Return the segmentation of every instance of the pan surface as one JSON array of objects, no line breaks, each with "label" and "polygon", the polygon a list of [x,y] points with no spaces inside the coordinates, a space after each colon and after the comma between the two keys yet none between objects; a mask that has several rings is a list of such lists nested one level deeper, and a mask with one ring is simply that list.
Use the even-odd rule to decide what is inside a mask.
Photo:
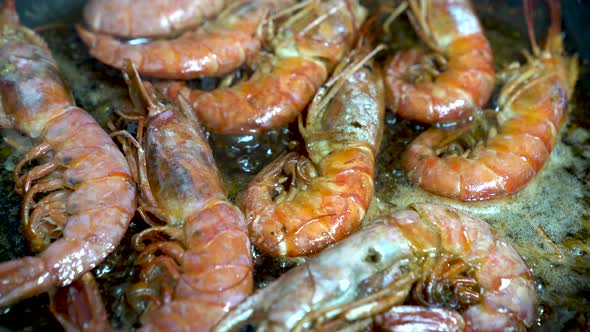
[{"label": "pan surface", "polygon": [[[588,330],[590,315],[590,152],[590,118],[585,114],[590,104],[590,78],[585,68],[590,55],[590,25],[587,20],[590,15],[590,3],[585,1],[563,0],[562,4],[563,26],[568,53],[579,53],[583,67],[568,122],[562,133],[562,143],[557,145],[548,163],[529,187],[511,198],[483,203],[462,204],[429,195],[409,184],[400,170],[399,155],[405,147],[424,127],[398,118],[388,112],[386,130],[378,159],[376,194],[370,213],[374,215],[403,207],[412,202],[442,202],[472,212],[492,224],[502,236],[511,241],[530,266],[536,278],[540,297],[539,320],[532,330]],[[72,24],[80,21],[84,0],[53,0],[49,1],[19,0],[17,6],[22,22],[29,27],[42,27],[40,32],[49,45],[75,95],[78,104],[87,110],[104,125],[121,100],[126,99],[127,91],[119,72],[92,59],[72,28]],[[263,134],[234,137],[210,136],[210,142],[232,198],[253,175],[287,148],[290,140],[301,140],[295,126]],[[474,2],[494,51],[496,69],[515,61],[522,61],[521,50],[530,48],[520,1],[512,0],[501,1],[482,0]],[[22,153],[1,142],[0,150],[0,262],[27,255],[27,243],[20,230],[20,196],[14,192],[11,172]],[[120,303],[121,295],[136,272],[130,267],[134,258],[129,241],[131,235],[144,227],[140,221],[134,221],[120,247],[95,271],[114,326],[130,328],[137,317],[126,313],[124,303]],[[0,331],[57,331],[62,330],[47,309],[48,297],[42,295],[24,301],[0,313]],[[261,256],[257,258],[257,283],[264,285],[289,267]],[[548,20],[547,11],[542,1],[535,1],[536,38],[543,38]],[[390,40],[396,43],[393,48],[402,48],[413,40],[410,26],[402,24]],[[379,1],[368,1],[366,5],[375,6]]]}]

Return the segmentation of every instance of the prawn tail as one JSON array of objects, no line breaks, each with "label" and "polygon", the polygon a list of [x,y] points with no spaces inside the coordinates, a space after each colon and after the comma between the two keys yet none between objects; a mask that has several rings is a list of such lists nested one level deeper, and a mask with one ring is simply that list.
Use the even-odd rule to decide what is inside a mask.
[{"label": "prawn tail", "polygon": [[54,316],[66,331],[84,331],[89,332],[108,331],[112,330],[108,322],[107,313],[102,301],[98,286],[91,272],[87,272],[80,278],[69,285],[51,292],[50,297],[50,310]]}]

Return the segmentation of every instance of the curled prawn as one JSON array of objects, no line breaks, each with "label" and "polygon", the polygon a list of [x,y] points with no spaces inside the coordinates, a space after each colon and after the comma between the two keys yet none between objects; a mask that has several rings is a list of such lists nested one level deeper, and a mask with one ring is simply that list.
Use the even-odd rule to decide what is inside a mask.
[{"label": "curled prawn", "polygon": [[437,0],[429,1],[407,0],[409,6],[408,15],[419,36],[435,54],[427,55],[423,49],[417,48],[398,53],[390,59],[386,65],[386,81],[387,105],[402,117],[429,123],[452,122],[464,119],[483,106],[491,95],[495,80],[492,52],[472,5],[469,0]]},{"label": "curled prawn", "polygon": [[[526,264],[510,244],[497,236],[489,224],[468,214],[444,205],[430,204],[413,204],[409,208],[376,218],[367,227],[321,252],[304,264],[292,269],[241,303],[215,327],[215,331],[235,331],[247,324],[261,331],[356,330],[374,325],[391,330],[401,326],[409,330],[423,330],[427,325],[433,330],[497,331],[520,330],[532,326],[535,320],[537,298],[533,276]],[[410,296],[416,305],[403,305]]]},{"label": "curled prawn", "polygon": [[[301,129],[310,159],[295,153],[284,155],[263,169],[251,182],[238,199],[238,204],[246,215],[252,241],[255,246],[272,255],[291,256],[309,255],[349,235],[359,227],[374,193],[375,156],[382,138],[385,105],[381,73],[369,59],[373,53],[360,52],[340,74],[332,87],[320,90],[309,108],[305,128]],[[285,183],[289,177],[291,183]]]},{"label": "curled prawn", "polygon": [[104,33],[110,35],[130,38],[163,36],[187,29],[196,27],[206,19],[216,16],[229,1],[219,0],[207,1],[195,0],[90,0],[85,5],[83,14],[86,26],[93,31]]},{"label": "curled prawn", "polygon": [[141,190],[139,212],[153,226],[134,236],[134,246],[141,251],[136,263],[141,269],[139,282],[130,288],[127,294],[127,301],[135,308],[147,310],[140,331],[209,330],[228,310],[247,297],[253,290],[253,263],[245,219],[241,211],[227,199],[224,187],[211,150],[197,120],[192,115],[187,104],[181,102],[182,108],[169,107],[153,100],[153,87],[147,83],[142,83],[137,72],[129,68],[125,76],[136,106],[149,111],[144,134],[140,124],[137,158],[132,164],[137,165],[137,176]]},{"label": "curled prawn", "polygon": [[546,44],[543,50],[536,46],[532,32],[531,9],[528,5],[526,11],[533,49],[533,55],[528,57],[527,64],[509,70],[507,79],[499,95],[497,103],[499,111],[494,117],[497,124],[490,129],[483,141],[480,140],[470,146],[470,150],[449,151],[451,147],[456,148],[455,142],[471,134],[469,127],[478,127],[473,124],[457,129],[430,129],[418,136],[409,146],[402,156],[402,165],[411,180],[426,190],[435,194],[465,201],[475,201],[502,197],[513,194],[525,187],[542,167],[549,156],[555,144],[557,137],[567,115],[569,99],[573,91],[578,73],[578,65],[576,57],[571,58],[565,55],[560,34],[560,10],[558,1],[550,1],[551,13],[551,21]]},{"label": "curled prawn", "polygon": [[357,38],[357,31],[367,15],[366,9],[359,4],[357,0],[331,0],[327,1],[309,1],[300,11],[281,24],[271,42],[274,54],[259,55],[255,62],[255,72],[249,80],[240,82],[234,86],[210,91],[195,90],[180,82],[161,84],[161,89],[170,99],[175,100],[178,95],[184,96],[191,104],[206,127],[212,132],[226,134],[240,134],[282,127],[293,121],[309,103],[334,68],[347,54],[353,48]]},{"label": "curled prawn", "polygon": [[[39,252],[37,256],[24,257],[0,264],[0,307],[8,306],[22,299],[42,293],[54,287],[67,285],[99,264],[120,242],[136,209],[136,191],[127,162],[110,137],[85,110],[77,107],[45,42],[32,31],[19,25],[14,1],[6,0],[0,20],[0,93],[1,99],[0,118],[6,119],[6,127],[15,129],[32,139],[38,144],[24,156],[15,169],[16,190],[24,195],[22,210],[22,225],[34,251]],[[21,170],[28,162],[39,161],[39,165],[22,175]]]},{"label": "curled prawn", "polygon": [[166,79],[191,79],[208,76],[218,76],[226,74],[236,69],[246,62],[251,61],[260,49],[260,41],[256,34],[257,28],[266,13],[273,8],[289,3],[293,0],[250,0],[236,2],[229,6],[214,20],[196,28],[185,32],[173,39],[135,40],[125,43],[108,34],[93,31],[77,25],[77,30],[81,38],[88,47],[91,54],[100,61],[118,69],[124,69],[127,58],[134,62],[141,74]]}]

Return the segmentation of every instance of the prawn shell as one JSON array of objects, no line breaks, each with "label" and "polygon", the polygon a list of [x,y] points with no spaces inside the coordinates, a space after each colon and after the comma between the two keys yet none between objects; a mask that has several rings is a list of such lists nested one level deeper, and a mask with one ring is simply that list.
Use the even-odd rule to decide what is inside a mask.
[{"label": "prawn shell", "polygon": [[164,208],[167,214],[178,220],[184,219],[193,211],[199,210],[211,199],[225,199],[225,190],[220,180],[220,175],[218,171],[209,146],[203,139],[194,139],[203,135],[199,128],[188,123],[183,123],[174,110],[166,110],[151,119],[146,132],[144,147],[146,152],[148,177],[152,191],[160,206]]}]

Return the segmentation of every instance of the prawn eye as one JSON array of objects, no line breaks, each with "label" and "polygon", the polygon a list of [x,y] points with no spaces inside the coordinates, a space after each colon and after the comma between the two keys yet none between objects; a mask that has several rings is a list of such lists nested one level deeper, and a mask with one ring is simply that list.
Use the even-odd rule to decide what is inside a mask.
[{"label": "prawn eye", "polygon": [[382,259],[382,255],[376,250],[373,248],[369,248],[367,254],[363,260],[369,263],[375,264],[379,263]]}]

